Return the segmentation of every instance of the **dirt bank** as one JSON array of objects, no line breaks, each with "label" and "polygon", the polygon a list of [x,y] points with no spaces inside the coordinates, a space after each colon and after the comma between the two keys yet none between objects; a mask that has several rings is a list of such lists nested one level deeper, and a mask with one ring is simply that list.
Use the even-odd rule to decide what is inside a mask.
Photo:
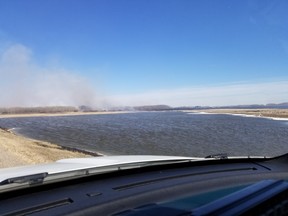
[{"label": "dirt bank", "polygon": [[92,157],[92,155],[80,152],[65,149],[60,146],[46,142],[31,139],[16,135],[12,133],[8,130],[2,128],[0,131],[0,168],[16,166],[34,164],[52,162],[61,159],[65,158],[88,157]]}]

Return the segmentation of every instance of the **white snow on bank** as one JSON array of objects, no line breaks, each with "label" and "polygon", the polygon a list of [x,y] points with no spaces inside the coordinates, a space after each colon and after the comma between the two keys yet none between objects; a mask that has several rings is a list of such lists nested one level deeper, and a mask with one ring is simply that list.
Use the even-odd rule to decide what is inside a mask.
[{"label": "white snow on bank", "polygon": [[273,120],[287,121],[288,121],[288,118],[282,118],[270,117],[266,117]]},{"label": "white snow on bank", "polygon": [[214,113],[200,112],[187,112],[187,114],[195,114],[195,115],[200,114],[204,114],[207,115],[205,114],[209,115],[213,115],[218,113]]},{"label": "white snow on bank", "polygon": [[288,118],[271,117],[261,116],[252,115],[242,114],[237,114],[223,113],[224,114],[238,116],[247,117],[262,118],[273,120],[284,121],[288,121]]}]

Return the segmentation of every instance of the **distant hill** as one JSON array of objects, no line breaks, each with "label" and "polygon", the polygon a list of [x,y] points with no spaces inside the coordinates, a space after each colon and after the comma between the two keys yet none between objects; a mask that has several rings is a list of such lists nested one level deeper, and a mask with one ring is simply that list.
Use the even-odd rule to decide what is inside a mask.
[{"label": "distant hill", "polygon": [[276,104],[272,103],[263,105],[261,104],[241,105],[225,106],[202,106],[184,107],[175,107],[174,110],[184,110],[182,109],[190,110],[207,109],[288,109],[288,102],[284,102],[286,103],[282,103]]},{"label": "distant hill", "polygon": [[271,108],[276,109],[284,109],[288,108],[288,103],[281,103],[279,104],[268,104],[264,105],[258,104],[246,105],[230,106],[224,106],[219,108],[225,108],[246,109],[267,109]]},{"label": "distant hill", "polygon": [[266,107],[273,107],[276,108],[274,107],[281,108],[288,108],[288,102],[284,103],[276,104],[267,104]]},{"label": "distant hill", "polygon": [[166,105],[155,105],[135,106],[130,106],[114,107],[110,108],[107,110],[96,110],[91,108],[87,106],[82,106],[77,109],[82,112],[93,111],[97,112],[98,111],[162,111],[185,110],[189,110],[210,109],[270,109],[268,108],[275,109],[288,109],[288,103],[284,102],[286,103],[272,104],[272,103],[264,105],[260,104],[243,105],[223,106],[189,106],[173,107]]}]

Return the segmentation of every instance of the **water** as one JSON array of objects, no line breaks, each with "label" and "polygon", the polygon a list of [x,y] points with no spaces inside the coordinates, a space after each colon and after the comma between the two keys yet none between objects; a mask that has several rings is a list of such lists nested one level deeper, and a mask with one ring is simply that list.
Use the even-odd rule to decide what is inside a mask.
[{"label": "water", "polygon": [[288,152],[288,124],[284,121],[277,121],[261,118],[251,118],[227,115],[213,115],[191,114],[180,112],[145,112],[141,113],[137,113],[105,115],[93,115],[50,117],[36,117],[0,119],[0,127],[11,128],[15,128],[15,132],[26,136],[32,138],[46,141],[64,146],[98,152],[108,155],[133,154],[175,155],[184,156],[196,156],[203,157],[211,154],[226,153],[229,155],[259,155],[274,156],[283,154]]}]

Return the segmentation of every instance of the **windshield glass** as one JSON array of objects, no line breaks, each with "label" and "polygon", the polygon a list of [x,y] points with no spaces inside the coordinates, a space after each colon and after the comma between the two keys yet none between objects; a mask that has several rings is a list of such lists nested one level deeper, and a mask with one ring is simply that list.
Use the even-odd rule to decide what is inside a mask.
[{"label": "windshield glass", "polygon": [[77,1],[63,0],[59,1],[16,0],[0,2],[0,166],[5,167],[50,162],[65,158],[86,157],[106,155],[165,155],[203,157],[214,154],[226,154],[230,156],[276,156],[288,152],[288,2],[284,0],[275,1],[251,0],[235,1],[227,0],[161,0],[145,1],[121,0]]}]

